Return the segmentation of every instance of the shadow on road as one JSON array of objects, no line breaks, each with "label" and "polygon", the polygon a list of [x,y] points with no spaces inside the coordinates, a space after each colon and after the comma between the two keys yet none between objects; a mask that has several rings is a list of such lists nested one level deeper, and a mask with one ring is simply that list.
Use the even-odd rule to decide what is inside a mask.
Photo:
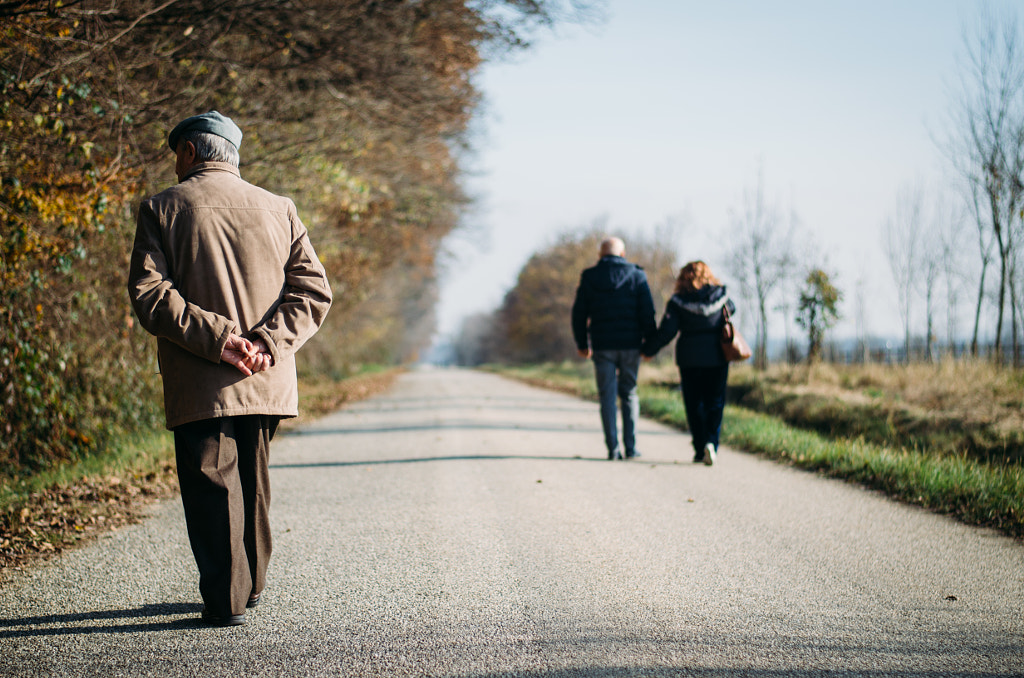
[{"label": "shadow on road", "polygon": [[[359,461],[329,461],[319,462],[270,464],[269,469],[296,469],[387,465],[455,461],[477,461],[486,460],[490,461],[513,460],[581,462],[597,462],[606,464],[610,461],[605,457],[555,456],[520,455],[458,455]],[[641,458],[637,460],[618,460],[613,463],[646,466],[697,466],[704,468],[703,464],[697,465],[687,462]]]},{"label": "shadow on road", "polygon": [[[660,667],[655,671],[631,666],[586,666],[578,668],[474,674],[469,678],[564,678],[568,676],[578,676],[588,678],[622,678],[640,675],[659,675],[682,676],[689,678],[731,678],[738,676],[753,678],[857,678],[867,675],[889,678],[941,678],[952,674],[939,670],[918,670],[909,668],[905,670],[880,670],[868,672],[859,670],[833,669],[798,669],[790,668],[768,669],[746,668],[739,670],[732,668],[717,668],[683,665],[671,667]],[[969,672],[956,672],[958,678],[1019,678],[1019,674],[978,670]]]},{"label": "shadow on road", "polygon": [[[203,605],[196,603],[147,604],[139,608],[118,610],[103,610],[90,612],[27,617],[15,619],[0,619],[0,639],[102,633],[137,633],[191,628],[201,626],[199,616]],[[116,620],[139,620],[157,617],[187,615],[193,615],[188,618],[163,621],[127,623],[77,625],[83,623]]]},{"label": "shadow on road", "polygon": [[539,412],[545,413],[560,412],[575,414],[590,414],[597,411],[597,404],[582,402],[578,405],[559,403],[526,403],[515,401],[499,404],[486,400],[464,399],[443,399],[426,402],[420,399],[410,400],[408,404],[396,402],[379,402],[373,401],[369,404],[359,404],[345,407],[343,411],[347,413],[368,414],[384,414],[418,412],[422,411],[435,412],[442,410],[456,410],[460,409],[476,411],[483,410],[494,411]]},{"label": "shadow on road", "polygon": [[[285,435],[302,437],[309,436],[367,434],[380,434],[431,431],[478,430],[552,433],[595,434],[604,435],[600,427],[578,427],[559,425],[525,425],[468,421],[441,421],[441,422],[359,428],[361,427],[322,429],[305,429],[290,431]],[[668,430],[638,431],[641,436],[672,436],[679,435],[678,431]]]}]

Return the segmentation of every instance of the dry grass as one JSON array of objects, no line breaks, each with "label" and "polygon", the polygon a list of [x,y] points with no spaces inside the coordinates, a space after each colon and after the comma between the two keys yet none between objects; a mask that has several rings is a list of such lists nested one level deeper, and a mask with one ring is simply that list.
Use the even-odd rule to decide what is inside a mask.
[{"label": "dry grass", "polygon": [[773,366],[765,376],[779,384],[802,385],[806,390],[843,398],[860,398],[896,400],[925,411],[951,413],[970,421],[981,423],[1003,423],[1016,429],[1024,419],[1024,393],[1021,389],[1022,375],[1011,369],[999,368],[984,362],[948,361],[931,365],[888,366],[882,365],[840,366],[820,364],[810,368],[806,366]]},{"label": "dry grass", "polygon": [[790,423],[837,435],[865,438],[883,444],[928,449],[935,452],[968,454],[983,460],[1019,463],[1024,457],[1024,374],[982,362],[949,361],[931,365],[890,366],[880,365],[841,366],[821,364],[812,367],[777,365],[760,374],[746,368],[731,376],[741,405],[780,416]]}]

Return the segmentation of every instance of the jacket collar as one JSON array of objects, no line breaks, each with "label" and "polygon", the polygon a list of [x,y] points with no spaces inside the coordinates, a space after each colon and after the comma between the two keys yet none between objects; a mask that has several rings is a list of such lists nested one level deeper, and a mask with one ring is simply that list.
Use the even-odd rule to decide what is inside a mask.
[{"label": "jacket collar", "polygon": [[673,295],[672,300],[686,311],[697,315],[710,316],[720,312],[728,300],[725,286],[708,285],[694,292]]},{"label": "jacket collar", "polygon": [[208,161],[193,165],[186,173],[182,179],[182,182],[200,173],[222,171],[230,173],[240,178],[240,172],[238,168],[229,163],[224,162]]}]

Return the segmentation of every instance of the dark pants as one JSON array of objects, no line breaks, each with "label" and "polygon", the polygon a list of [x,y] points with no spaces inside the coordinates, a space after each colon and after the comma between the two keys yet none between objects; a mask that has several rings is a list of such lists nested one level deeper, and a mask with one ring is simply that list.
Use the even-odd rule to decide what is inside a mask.
[{"label": "dark pants", "polygon": [[610,459],[621,454],[618,441],[616,399],[617,395],[621,406],[623,429],[623,440],[626,456],[631,456],[636,452],[635,439],[635,427],[639,417],[639,401],[637,391],[637,380],[641,357],[640,350],[594,350],[592,359],[595,367],[595,372],[600,404],[601,420]]},{"label": "dark pants", "polygon": [[209,612],[218,616],[243,614],[249,595],[260,593],[265,586],[267,566],[272,548],[269,521],[270,490],[268,465],[270,443],[277,429],[279,416],[249,415],[202,420],[174,428],[177,469],[189,538],[200,574],[200,593]]},{"label": "dark pants", "polygon": [[679,368],[684,405],[695,451],[698,458],[703,458],[706,444],[711,443],[718,448],[722,420],[726,398],[726,388],[728,373],[728,363],[715,367]]}]

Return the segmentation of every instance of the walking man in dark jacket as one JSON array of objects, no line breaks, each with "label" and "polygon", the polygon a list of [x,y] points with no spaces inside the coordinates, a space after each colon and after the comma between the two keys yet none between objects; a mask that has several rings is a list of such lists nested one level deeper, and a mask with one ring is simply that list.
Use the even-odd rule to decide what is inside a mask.
[{"label": "walking man in dark jacket", "polygon": [[[583,271],[572,309],[572,326],[574,338],[580,357],[593,359],[600,402],[601,417],[609,459],[634,458],[640,456],[635,443],[635,423],[639,416],[639,403],[636,387],[643,343],[656,329],[654,305],[646,276],[641,267],[626,261],[624,241],[614,236],[601,241],[599,264]],[[621,402],[624,452],[618,444],[616,394]]]}]

